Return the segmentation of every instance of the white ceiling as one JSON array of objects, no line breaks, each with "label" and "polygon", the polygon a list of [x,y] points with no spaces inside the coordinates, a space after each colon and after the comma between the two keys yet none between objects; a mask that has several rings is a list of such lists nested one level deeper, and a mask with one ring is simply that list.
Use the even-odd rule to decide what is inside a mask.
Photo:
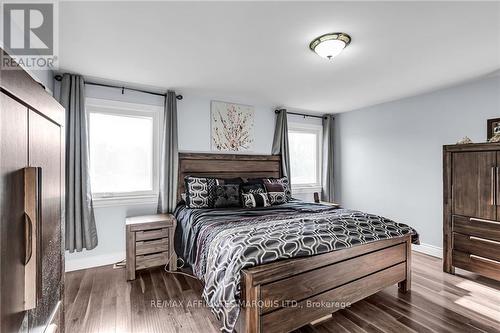
[{"label": "white ceiling", "polygon": [[[500,69],[500,2],[494,2],[261,2],[61,2],[60,7],[60,63],[62,71],[78,72],[88,77],[127,82],[131,85],[174,89],[187,95],[191,93],[211,97],[232,97],[235,101],[244,100],[255,104],[281,106],[318,112],[341,112],[421,93],[479,77]],[[308,50],[308,43],[318,35],[337,31],[349,33],[353,40],[350,46],[331,63]]]}]

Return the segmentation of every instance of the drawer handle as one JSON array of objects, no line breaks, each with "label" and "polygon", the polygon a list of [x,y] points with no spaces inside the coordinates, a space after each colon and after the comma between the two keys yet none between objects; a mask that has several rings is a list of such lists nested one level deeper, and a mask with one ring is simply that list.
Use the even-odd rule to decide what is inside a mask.
[{"label": "drawer handle", "polygon": [[163,238],[148,240],[141,241],[137,241],[137,243],[142,245],[145,244],[160,244],[164,242],[168,242],[168,238],[167,237],[163,237]]},{"label": "drawer handle", "polygon": [[468,256],[472,259],[480,260],[481,261],[485,262],[492,263],[500,265],[500,262],[492,259],[486,258],[479,256],[471,254]]},{"label": "drawer handle", "polygon": [[141,233],[149,233],[161,231],[166,228],[155,228],[157,229],[141,230],[136,232]]},{"label": "drawer handle", "polygon": [[500,225],[500,222],[492,221],[483,219],[475,218],[470,218],[468,219],[472,222],[480,222],[494,224]]},{"label": "drawer handle", "polygon": [[477,237],[473,236],[469,236],[469,239],[472,240],[488,243],[493,244],[500,245],[500,242],[487,239]]},{"label": "drawer handle", "polygon": [[163,251],[161,252],[148,254],[138,255],[135,257],[142,258],[153,258],[157,257],[159,258],[165,255],[167,255],[167,251]]}]

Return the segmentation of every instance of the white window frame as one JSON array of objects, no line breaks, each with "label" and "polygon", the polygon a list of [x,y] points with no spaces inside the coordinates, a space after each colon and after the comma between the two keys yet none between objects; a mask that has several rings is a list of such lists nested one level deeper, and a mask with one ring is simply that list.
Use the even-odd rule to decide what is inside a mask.
[{"label": "white window frame", "polygon": [[288,123],[288,133],[292,132],[313,133],[317,135],[317,178],[315,183],[305,184],[294,184],[292,180],[292,193],[309,193],[321,191],[322,187],[322,175],[323,141],[323,129],[321,124],[317,124],[298,122],[292,122],[294,121]]},{"label": "white window frame", "polygon": [[[162,123],[163,111],[162,107],[153,105],[132,103],[112,100],[93,98],[86,98],[85,104],[87,117],[87,124],[90,128],[90,113],[117,115],[123,115],[141,118],[147,117],[151,117],[153,121],[153,156],[152,167],[153,183],[152,190],[148,191],[115,192],[107,193],[92,193],[93,202],[95,207],[101,207],[125,205],[136,204],[149,204],[156,203],[158,199],[159,187],[159,170],[161,130],[160,125]],[[89,136],[89,141],[93,139]],[[90,165],[93,162],[89,161]]]}]

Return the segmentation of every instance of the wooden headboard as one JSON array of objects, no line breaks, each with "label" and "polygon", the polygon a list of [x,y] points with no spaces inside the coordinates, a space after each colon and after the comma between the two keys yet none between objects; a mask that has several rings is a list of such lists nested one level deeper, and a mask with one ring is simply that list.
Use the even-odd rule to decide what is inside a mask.
[{"label": "wooden headboard", "polygon": [[196,176],[227,178],[239,177],[246,178],[271,177],[280,177],[281,164],[279,155],[250,155],[228,154],[204,153],[179,153],[179,167],[178,190],[177,197],[180,201],[180,194],[185,191],[184,181],[184,177],[189,175]]}]

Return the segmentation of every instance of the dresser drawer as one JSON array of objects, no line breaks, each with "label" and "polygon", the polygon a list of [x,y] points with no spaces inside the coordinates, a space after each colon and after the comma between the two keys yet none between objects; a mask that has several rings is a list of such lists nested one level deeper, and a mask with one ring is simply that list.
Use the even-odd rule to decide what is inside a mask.
[{"label": "dresser drawer", "polygon": [[453,217],[453,227],[452,225],[453,232],[461,233],[462,234],[476,236],[482,238],[500,241],[500,222],[488,220],[467,217],[455,215]]},{"label": "dresser drawer", "polygon": [[167,264],[168,256],[168,252],[161,252],[163,253],[159,253],[144,255],[136,256],[136,270],[163,265]]},{"label": "dresser drawer", "polygon": [[472,254],[462,252],[457,250],[453,250],[452,255],[452,265],[470,271],[475,272],[479,274],[496,280],[500,280],[500,261],[490,259],[480,256]]},{"label": "dresser drawer", "polygon": [[160,229],[155,229],[144,231],[137,231],[136,234],[136,241],[165,238],[168,237],[168,233],[169,229],[167,228],[162,228]]},{"label": "dresser drawer", "polygon": [[465,235],[457,233],[453,233],[453,249],[466,253],[472,254],[491,259],[500,261],[500,242],[469,235]]},{"label": "dresser drawer", "polygon": [[136,255],[141,255],[154,253],[163,252],[168,250],[168,238],[163,238],[159,239],[151,240],[140,241],[136,242]]}]

